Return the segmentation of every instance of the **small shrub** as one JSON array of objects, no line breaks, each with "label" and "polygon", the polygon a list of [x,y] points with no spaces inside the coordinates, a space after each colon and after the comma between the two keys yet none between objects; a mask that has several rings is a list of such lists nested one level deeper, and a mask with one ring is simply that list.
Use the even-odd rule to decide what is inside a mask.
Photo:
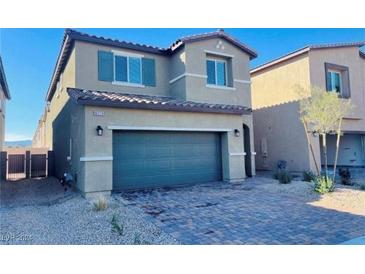
[{"label": "small shrub", "polygon": [[111,221],[112,229],[112,231],[117,233],[121,236],[125,235],[124,234],[124,224],[119,225],[117,216],[114,214]]},{"label": "small shrub", "polygon": [[292,180],[292,176],[289,171],[288,171],[284,169],[280,169],[274,174],[274,178],[275,178],[280,181],[278,182],[282,184],[287,184],[291,182]]},{"label": "small shrub", "polygon": [[280,170],[286,169],[287,165],[287,162],[284,160],[279,160],[277,163],[277,168]]},{"label": "small shrub", "polygon": [[351,180],[351,174],[348,168],[340,168],[339,170],[339,174],[341,178],[341,183],[345,185],[353,185],[352,181]]},{"label": "small shrub", "polygon": [[316,175],[311,171],[304,171],[303,174],[303,181],[310,182],[314,181],[316,179]]},{"label": "small shrub", "polygon": [[97,211],[102,211],[106,209],[107,209],[108,205],[107,201],[105,197],[101,197],[96,201],[95,201],[93,205],[94,205],[94,210]]},{"label": "small shrub", "polygon": [[138,245],[142,243],[140,237],[140,235],[139,234],[135,234],[134,236],[134,240],[133,244],[137,245],[138,243]]},{"label": "small shrub", "polygon": [[334,191],[334,183],[332,179],[328,177],[322,176],[318,176],[315,180],[314,190],[319,193],[322,194],[323,194]]}]

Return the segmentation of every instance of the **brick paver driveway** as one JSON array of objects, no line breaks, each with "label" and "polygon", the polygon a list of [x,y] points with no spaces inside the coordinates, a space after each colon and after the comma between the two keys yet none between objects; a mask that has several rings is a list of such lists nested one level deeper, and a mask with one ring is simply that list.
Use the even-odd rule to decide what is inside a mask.
[{"label": "brick paver driveway", "polygon": [[365,217],[361,216],[313,206],[308,203],[305,199],[286,194],[273,194],[260,190],[260,184],[264,184],[267,179],[257,177],[239,184],[214,183],[177,189],[137,192],[120,194],[127,205],[139,209],[144,216],[162,228],[165,232],[169,233],[183,244],[337,244],[361,236],[365,236]]}]

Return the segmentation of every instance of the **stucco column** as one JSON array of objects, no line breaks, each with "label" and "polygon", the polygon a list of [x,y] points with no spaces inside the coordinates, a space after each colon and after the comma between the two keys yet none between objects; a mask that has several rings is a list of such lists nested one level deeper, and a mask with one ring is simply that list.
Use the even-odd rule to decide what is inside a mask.
[{"label": "stucco column", "polygon": [[233,131],[231,132],[224,133],[222,137],[222,148],[223,180],[230,182],[235,182],[244,180],[246,176],[245,171],[245,163],[244,159],[245,157],[243,147],[243,142],[242,129],[238,138]]}]

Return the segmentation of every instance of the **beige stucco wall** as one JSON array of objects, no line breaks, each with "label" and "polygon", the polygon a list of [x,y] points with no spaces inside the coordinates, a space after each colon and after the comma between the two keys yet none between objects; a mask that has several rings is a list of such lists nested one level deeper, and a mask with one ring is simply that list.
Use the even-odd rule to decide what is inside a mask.
[{"label": "beige stucco wall", "polygon": [[[168,57],[159,55],[118,48],[109,47],[76,41],[75,45],[76,51],[76,87],[86,89],[111,91],[125,93],[156,95],[169,96],[169,62]],[[130,53],[135,53],[140,54],[146,57],[155,59],[156,71],[156,87],[133,87],[122,85],[117,85],[110,82],[100,81],[98,79],[98,50],[110,51],[115,50]]]},{"label": "beige stucco wall", "polygon": [[355,108],[351,114],[347,116],[343,123],[343,131],[356,131],[365,132],[365,79],[364,60],[359,55],[359,47],[349,47],[347,48],[318,49],[310,51],[309,55],[310,65],[310,80],[312,85],[320,87],[324,89],[326,88],[325,77],[325,69],[324,64],[325,62],[348,67],[349,69],[351,98],[350,99]]},{"label": "beige stucco wall", "polygon": [[[315,170],[314,162],[309,150],[304,128],[297,114],[299,110],[299,102],[292,102],[259,109],[254,111],[253,115],[255,139],[255,148],[257,152],[256,159],[257,168],[263,170],[271,170],[275,169],[278,161],[283,160],[287,161],[288,169],[292,171]],[[318,137],[311,137],[317,157],[319,157],[319,146]],[[266,148],[264,143],[266,142]]]},{"label": "beige stucco wall", "polygon": [[[200,75],[202,77],[192,76],[187,76],[185,80],[186,82],[186,99],[189,100],[201,102],[242,105],[251,107],[250,83],[242,83],[234,80],[250,81],[249,66],[249,55],[223,39],[219,39],[215,38],[191,43],[185,44],[186,72],[196,75]],[[206,60],[208,56],[218,59],[222,59],[222,57],[231,63],[232,71],[231,69],[232,86],[234,90],[230,90],[218,88],[213,88],[207,87],[207,79]],[[218,54],[224,54],[232,56],[230,57],[223,57]],[[217,53],[215,56],[205,51]]]},{"label": "beige stucco wall", "polygon": [[66,88],[71,87],[75,87],[76,83],[75,77],[76,73],[76,56],[75,49],[73,49],[64,70],[62,78],[62,82],[60,91],[56,91],[56,92],[52,99],[46,112],[45,133],[45,145],[48,149],[52,150],[53,146],[53,123],[67,102],[69,98]]},{"label": "beige stucco wall", "polygon": [[46,125],[47,111],[45,110],[38,122],[37,128],[34,134],[32,141],[32,147],[35,148],[42,148],[47,147],[46,144]]},{"label": "beige stucco wall", "polygon": [[[271,170],[275,169],[278,161],[283,160],[287,161],[288,167],[291,171],[315,170],[313,158],[309,150],[304,128],[299,118],[298,87],[308,88],[310,84],[309,59],[306,53],[292,59],[273,66],[273,67],[251,74],[252,86],[253,122],[255,135],[256,163],[257,169],[267,169]],[[317,160],[320,161],[319,144],[316,137],[311,137],[313,140],[314,149]]]},{"label": "beige stucco wall", "polygon": [[[344,120],[342,130],[350,132],[364,132],[365,106],[365,73],[363,61],[359,56],[359,50],[356,46],[350,48],[316,49],[258,72],[252,74],[252,97],[254,113],[255,146],[258,151],[261,147],[262,139],[266,137],[268,150],[268,158],[263,157],[262,152],[259,151],[256,160],[257,168],[270,169],[275,168],[277,160],[287,160],[291,168],[295,170],[304,170],[309,168],[314,171],[315,167],[313,158],[308,148],[303,127],[299,121],[296,86],[308,87],[317,86],[326,89],[325,62],[349,67],[351,97],[350,99],[355,106],[355,110]],[[319,138],[311,136],[315,156],[319,165],[321,164],[320,157],[320,147]]]},{"label": "beige stucco wall", "polygon": [[[242,129],[242,123],[250,124],[250,119],[246,116],[218,114],[196,113],[173,112],[141,110],[123,109],[95,107],[85,107],[85,153],[82,157],[108,157],[113,155],[112,140],[112,130],[108,130],[108,126],[152,127],[176,128],[211,129]],[[244,152],[243,143],[243,133],[239,137],[235,137],[233,131],[223,133],[223,139],[226,138],[227,148],[223,150],[223,175],[225,180],[241,180],[246,177],[244,165],[244,156],[235,154]],[[85,175],[84,180],[87,184],[80,182],[81,192],[89,192],[110,191],[112,188],[112,161],[89,161],[83,162]],[[100,137],[96,135],[96,129],[97,125],[101,125],[104,129],[104,135]],[[94,116],[92,111],[101,111],[105,113],[104,116]]]},{"label": "beige stucco wall", "polygon": [[277,105],[285,103],[289,103],[298,100],[298,87],[308,88],[310,84],[309,63],[309,59],[307,54],[303,54],[290,60],[281,63],[253,74],[251,75],[252,85],[252,105],[254,110]]}]

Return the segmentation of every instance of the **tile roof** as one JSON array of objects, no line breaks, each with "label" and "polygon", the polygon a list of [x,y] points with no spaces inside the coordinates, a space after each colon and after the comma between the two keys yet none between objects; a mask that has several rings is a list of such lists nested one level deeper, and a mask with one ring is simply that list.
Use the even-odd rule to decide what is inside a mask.
[{"label": "tile roof", "polygon": [[7,82],[4,69],[2,62],[2,59],[0,55],[0,86],[1,86],[6,98],[10,100],[11,98],[10,93]]},{"label": "tile roof", "polygon": [[225,39],[250,55],[251,60],[252,59],[257,57],[257,53],[246,45],[237,40],[220,29],[220,30],[213,32],[189,36],[178,39],[174,44],[167,48],[162,48],[148,45],[129,42],[115,39],[111,39],[100,36],[91,35],[70,29],[66,29],[62,42],[61,48],[53,74],[50,85],[47,92],[46,99],[48,102],[53,96],[56,85],[61,73],[63,70],[71,53],[73,46],[75,40],[97,44],[110,46],[146,52],[166,56],[168,56],[172,54],[184,44],[205,39],[216,38],[220,38]]},{"label": "tile roof", "polygon": [[365,45],[365,41],[361,41],[357,42],[353,42],[337,43],[323,44],[319,44],[309,45],[299,49],[286,54],[282,56],[265,63],[251,70],[250,73],[255,73],[279,63],[308,52],[311,50],[318,49],[340,48],[347,47],[361,47]]},{"label": "tile roof", "polygon": [[222,29],[217,30],[217,31],[200,34],[183,37],[174,42],[170,47],[170,51],[174,51],[181,47],[182,45],[186,43],[198,41],[206,39],[215,38],[220,38],[225,39],[245,52],[250,55],[250,59],[253,59],[257,57],[257,53],[252,49],[228,34]]},{"label": "tile roof", "polygon": [[252,113],[251,109],[243,106],[235,105],[205,103],[201,103],[189,101],[178,100],[170,97],[128,94],[113,92],[92,90],[88,90],[73,88],[68,88],[67,91],[73,101],[81,105],[101,106],[110,107],[122,108],[139,109],[160,110],[172,111],[193,112],[219,113],[228,114],[235,114],[239,115]]}]

